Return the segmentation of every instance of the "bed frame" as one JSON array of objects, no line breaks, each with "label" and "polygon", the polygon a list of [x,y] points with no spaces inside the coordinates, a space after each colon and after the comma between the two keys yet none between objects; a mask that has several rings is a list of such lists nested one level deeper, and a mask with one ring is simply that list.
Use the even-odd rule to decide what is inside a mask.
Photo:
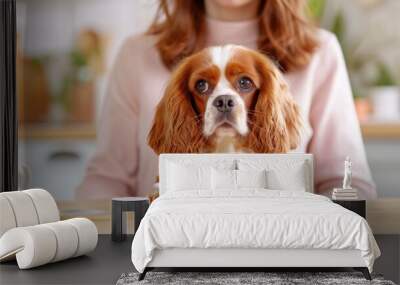
[{"label": "bed frame", "polygon": [[[184,271],[217,271],[221,269],[224,271],[269,271],[273,270],[284,271],[302,270],[309,271],[319,271],[349,268],[362,272],[367,281],[372,279],[359,250],[302,249],[281,249],[215,248],[206,249],[188,248],[171,248],[169,249],[157,249],[154,253],[153,259],[139,276],[139,280],[143,280],[147,272],[156,269],[180,269]],[[290,161],[304,161],[307,168],[305,189],[309,192],[313,192],[313,160],[312,155],[308,154],[195,154],[162,154],[159,159],[160,181],[160,195],[164,194],[163,184],[166,180],[166,169],[167,161],[172,161],[177,160],[181,161],[188,160],[186,161],[206,160],[211,163],[218,160],[253,159],[269,159]]]},{"label": "bed frame", "polygon": [[172,249],[156,250],[154,253],[153,259],[139,276],[139,280],[143,280],[147,272],[156,269],[161,269],[170,270],[174,268],[193,271],[217,271],[222,269],[224,271],[269,271],[273,270],[284,271],[291,271],[295,270],[308,271],[313,271],[336,270],[341,271],[345,268],[353,268],[354,270],[361,271],[367,280],[372,279],[359,250],[295,249],[239,249],[235,248],[219,249],[214,249],[170,248]]}]

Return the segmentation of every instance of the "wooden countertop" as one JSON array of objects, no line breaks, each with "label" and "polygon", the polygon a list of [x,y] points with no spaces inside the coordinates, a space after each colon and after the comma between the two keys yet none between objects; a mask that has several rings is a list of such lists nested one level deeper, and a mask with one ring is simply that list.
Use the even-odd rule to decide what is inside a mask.
[{"label": "wooden countertop", "polygon": [[362,124],[361,127],[362,133],[364,138],[367,139],[400,139],[400,122],[396,123],[374,123],[370,123]]},{"label": "wooden countertop", "polygon": [[60,211],[60,215],[62,220],[77,217],[85,217],[93,221],[96,225],[98,229],[99,234],[111,234],[111,200],[80,200],[78,201],[56,201]]},{"label": "wooden countertop", "polygon": [[[99,233],[104,234],[111,234],[111,200],[92,200],[90,201],[61,201],[57,202],[60,210],[62,219],[66,219],[74,217],[83,216],[92,220],[98,228]],[[367,201],[367,220],[374,234],[400,234],[400,198],[384,198],[380,199]],[[128,216],[128,220],[133,220],[134,216]]]},{"label": "wooden countertop", "polygon": [[24,125],[20,126],[18,132],[18,136],[23,139],[96,139],[96,128],[94,124],[36,124],[31,125]]},{"label": "wooden countertop", "polygon": [[[19,127],[19,137],[26,139],[96,139],[96,128],[94,124],[66,124],[62,125],[50,124],[33,124]],[[400,139],[400,122],[384,123],[376,123],[372,122],[362,124],[361,128],[364,139]]]},{"label": "wooden countertop", "polygon": [[379,234],[400,234],[400,198],[383,198],[375,200],[367,201],[367,220],[370,226],[374,233]]}]

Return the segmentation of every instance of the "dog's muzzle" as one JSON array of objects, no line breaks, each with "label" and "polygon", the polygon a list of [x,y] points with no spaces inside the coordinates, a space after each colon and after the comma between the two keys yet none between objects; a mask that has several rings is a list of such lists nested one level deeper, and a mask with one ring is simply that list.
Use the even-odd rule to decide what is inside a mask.
[{"label": "dog's muzzle", "polygon": [[221,95],[218,95],[206,103],[208,104],[205,114],[204,127],[204,135],[209,136],[212,134],[218,129],[224,131],[224,136],[227,130],[231,131],[235,131],[241,135],[244,135],[248,132],[246,110],[243,102],[239,95],[225,94]]},{"label": "dog's muzzle", "polygon": [[231,95],[221,95],[217,97],[216,97],[213,102],[212,105],[219,111],[217,112],[226,113],[230,113],[234,108],[236,104],[235,105],[235,100],[233,96]]}]

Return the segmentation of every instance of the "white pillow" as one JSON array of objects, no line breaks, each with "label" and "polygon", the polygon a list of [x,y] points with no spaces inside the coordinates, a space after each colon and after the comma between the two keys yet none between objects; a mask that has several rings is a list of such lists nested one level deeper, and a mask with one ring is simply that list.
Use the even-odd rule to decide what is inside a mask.
[{"label": "white pillow", "polygon": [[212,188],[217,191],[224,190],[237,190],[243,188],[267,188],[267,174],[266,170],[236,170],[222,169],[218,169],[212,168]]},{"label": "white pillow", "polygon": [[264,168],[263,170],[236,170],[236,175],[237,187],[238,189],[243,188],[268,188],[267,179],[267,172]]},{"label": "white pillow", "polygon": [[266,169],[267,182],[267,188],[273,190],[305,191],[309,186],[309,182],[307,179],[308,170],[307,165],[304,161],[285,161],[271,160],[267,161],[259,159],[253,160],[238,160],[238,168],[241,170],[253,170]]},{"label": "white pillow", "polygon": [[283,171],[273,170],[267,171],[268,189],[279,190],[302,191],[306,191],[306,187],[307,183],[306,181],[305,170],[303,166],[299,166],[290,170],[290,173]]},{"label": "white pillow", "polygon": [[209,190],[212,188],[211,179],[211,167],[201,166],[202,167],[192,165],[188,166],[181,164],[172,163],[168,163],[167,174],[168,172],[167,187],[167,191],[174,191],[197,190]]},{"label": "white pillow", "polygon": [[212,188],[215,190],[228,190],[233,191],[231,190],[236,190],[236,170],[226,169],[218,169],[212,168]]}]

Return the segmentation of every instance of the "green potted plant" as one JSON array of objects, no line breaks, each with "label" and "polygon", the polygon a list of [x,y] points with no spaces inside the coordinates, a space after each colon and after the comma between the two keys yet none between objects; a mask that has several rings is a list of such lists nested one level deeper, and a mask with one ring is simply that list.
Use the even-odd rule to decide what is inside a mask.
[{"label": "green potted plant", "polygon": [[101,35],[97,31],[90,29],[83,29],[78,35],[75,46],[69,55],[70,65],[70,69],[64,79],[63,86],[60,97],[67,114],[67,121],[77,123],[92,123],[94,118],[95,106],[95,95],[96,81],[100,75],[104,72],[104,53]]},{"label": "green potted plant", "polygon": [[[358,38],[354,39],[354,35],[348,38],[347,19],[343,10],[338,10],[334,16],[329,28],[336,36],[342,48],[350,78],[357,114],[360,121],[364,122],[372,119],[376,121],[396,121],[400,120],[400,98],[398,85],[389,67],[383,63],[376,49],[383,49],[394,40],[390,38],[381,41],[380,44],[370,46],[368,50],[364,47],[368,46],[368,37],[360,34]],[[362,46],[364,52],[359,52]]]},{"label": "green potted plant", "polygon": [[400,95],[398,85],[391,72],[387,66],[381,62],[379,62],[376,67],[376,75],[369,92],[372,104],[373,112],[373,119],[379,121],[396,121],[400,120]]}]

